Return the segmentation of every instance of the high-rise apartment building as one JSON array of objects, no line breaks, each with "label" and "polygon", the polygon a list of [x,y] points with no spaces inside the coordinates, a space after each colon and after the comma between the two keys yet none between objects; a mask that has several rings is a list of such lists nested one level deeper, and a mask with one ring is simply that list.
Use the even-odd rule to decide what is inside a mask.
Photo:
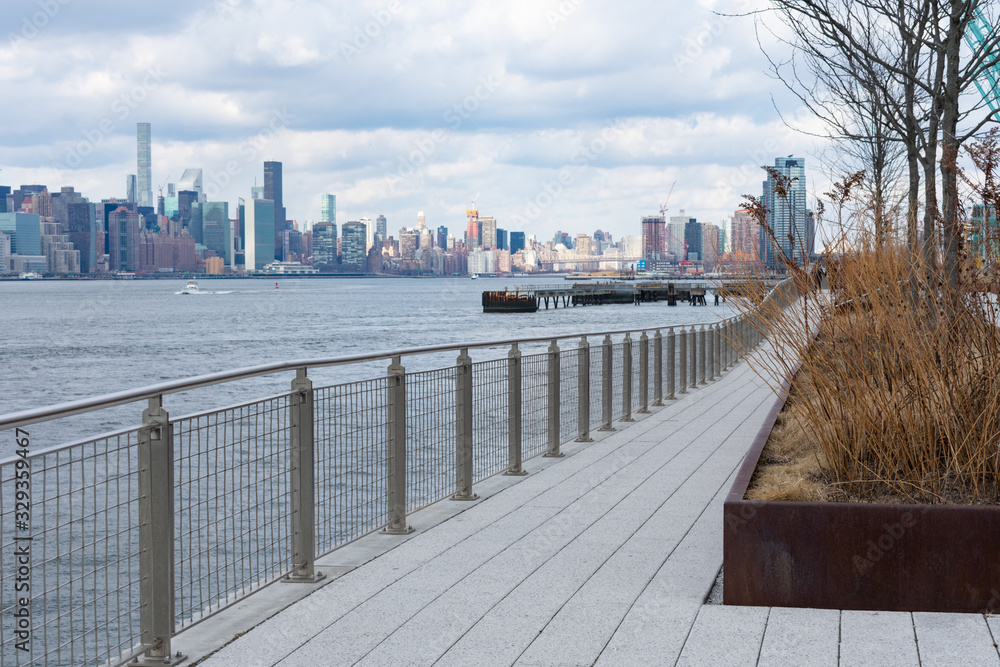
[{"label": "high-rise apartment building", "polygon": [[264,161],[264,191],[263,198],[273,201],[274,205],[275,235],[275,259],[282,260],[283,234],[287,217],[283,201],[283,186],[282,163],[275,161]]},{"label": "high-rise apartment building", "polygon": [[496,246],[496,231],[497,227],[495,219],[491,216],[478,217],[479,225],[479,245],[485,250],[493,250]]},{"label": "high-rise apartment building", "polygon": [[504,229],[497,228],[496,233],[496,248],[499,250],[509,250],[508,239],[508,231]]},{"label": "high-rise apartment building", "polygon": [[143,207],[153,207],[155,203],[153,197],[151,163],[151,123],[137,123],[137,186],[138,206]]},{"label": "high-rise apartment building", "polygon": [[138,213],[124,206],[120,206],[108,215],[109,271],[139,271],[139,242],[141,227],[141,218]]},{"label": "high-rise apartment building", "polygon": [[399,243],[400,251],[400,258],[407,260],[411,260],[415,259],[416,251],[419,247],[420,243],[420,230],[414,229],[405,229],[400,232],[400,239]]},{"label": "high-rise apartment building", "polygon": [[730,251],[734,257],[742,261],[754,261],[759,255],[759,248],[760,232],[758,224],[751,214],[750,209],[740,209],[735,211],[731,223]]},{"label": "high-rise apartment building", "polygon": [[274,244],[276,240],[275,233],[274,203],[270,200],[264,199],[253,199],[245,203],[245,265],[247,271],[262,270],[264,266],[274,261],[275,248]]},{"label": "high-rise apartment building", "polygon": [[812,242],[806,208],[806,191],[805,162],[803,158],[788,157],[775,159],[774,169],[787,180],[787,196],[779,196],[776,188],[777,178],[769,174],[768,179],[762,183],[762,200],[767,210],[767,225],[773,233],[774,239],[773,243],[764,229],[760,230],[761,259],[770,270],[783,270],[789,261],[802,265],[806,263],[812,252]]},{"label": "high-rise apartment building", "polygon": [[422,232],[426,227],[426,220],[425,215],[423,211],[419,211],[417,215],[417,230]]},{"label": "high-rise apartment building", "polygon": [[337,263],[337,226],[334,222],[325,221],[313,224],[312,237],[312,263],[314,267],[334,267]]},{"label": "high-rise apartment building", "polygon": [[704,260],[703,244],[703,229],[696,219],[692,218],[685,225],[684,238],[687,249],[687,255],[686,259],[690,261],[700,261]]},{"label": "high-rise apartment building", "polygon": [[321,211],[320,222],[327,222],[336,223],[336,195],[330,194],[323,194],[321,197]]},{"label": "high-rise apartment building", "polygon": [[342,225],[341,248],[342,264],[345,271],[362,272],[367,271],[367,256],[366,241],[367,229],[364,223],[357,221],[352,221]]},{"label": "high-rise apartment building", "polygon": [[134,174],[128,174],[126,178],[126,200],[129,201],[137,202],[137,176]]},{"label": "high-rise apartment building", "polygon": [[437,246],[443,250],[447,250],[447,246],[448,228],[444,226],[439,226],[437,229]]},{"label": "high-rise apartment building", "polygon": [[0,186],[0,213],[8,212],[7,207],[7,199],[11,192],[11,186]]},{"label": "high-rise apartment building", "polygon": [[641,227],[643,243],[643,257],[649,262],[658,262],[666,259],[665,252],[665,218],[661,215],[655,216],[643,216],[641,220]]}]

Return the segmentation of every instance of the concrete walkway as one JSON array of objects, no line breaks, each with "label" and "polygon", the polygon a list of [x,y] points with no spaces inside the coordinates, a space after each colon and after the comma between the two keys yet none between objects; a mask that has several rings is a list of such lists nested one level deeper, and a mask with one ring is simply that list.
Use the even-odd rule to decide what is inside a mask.
[{"label": "concrete walkway", "polygon": [[383,554],[354,569],[332,570],[335,580],[213,654],[204,665],[545,665],[1000,665],[994,638],[1000,630],[1000,620],[979,615],[886,613],[718,606],[704,603],[722,564],[722,505],[738,466],[776,397],[744,362],[714,382],[625,427],[593,443],[571,445],[564,460],[527,461],[528,478],[502,478],[505,488],[472,505],[444,501],[454,517],[424,529],[419,513],[411,519],[418,531],[407,538],[373,535],[364,540],[381,541]]}]

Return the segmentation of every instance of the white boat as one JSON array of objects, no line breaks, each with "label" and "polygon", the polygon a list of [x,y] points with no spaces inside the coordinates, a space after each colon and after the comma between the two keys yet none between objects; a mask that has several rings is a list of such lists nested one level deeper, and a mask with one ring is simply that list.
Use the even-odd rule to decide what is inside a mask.
[{"label": "white boat", "polygon": [[202,293],[198,286],[197,281],[193,280],[189,280],[186,285],[178,294],[198,294]]},{"label": "white boat", "polygon": [[478,275],[474,273],[469,277],[472,279],[478,279]]},{"label": "white boat", "polygon": [[36,272],[26,272],[20,274],[19,278],[22,280],[36,280],[41,279],[41,275]]}]

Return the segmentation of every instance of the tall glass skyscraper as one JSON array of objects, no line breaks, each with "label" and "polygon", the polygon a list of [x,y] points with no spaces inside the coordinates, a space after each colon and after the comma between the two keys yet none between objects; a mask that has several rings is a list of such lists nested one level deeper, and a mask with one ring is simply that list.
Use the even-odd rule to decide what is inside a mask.
[{"label": "tall glass skyscraper", "polygon": [[763,183],[762,201],[767,208],[767,224],[773,232],[777,245],[769,240],[767,233],[762,227],[760,236],[761,258],[768,269],[781,270],[789,260],[797,264],[803,265],[807,263],[812,252],[812,236],[809,231],[806,206],[806,184],[804,158],[787,157],[775,159],[774,169],[789,180],[786,196],[779,195],[776,187],[778,178],[771,175]]},{"label": "tall glass skyscraper", "polygon": [[336,223],[336,195],[330,194],[323,194],[321,197],[321,222],[329,222]]},{"label": "tall glass skyscraper", "polygon": [[201,206],[203,218],[202,226],[203,244],[224,259],[225,265],[232,266],[234,245],[232,241],[228,207],[228,202],[206,202]]},{"label": "tall glass skyscraper", "polygon": [[137,123],[137,193],[139,206],[152,207],[156,205],[153,199],[152,188],[151,161],[151,123]]},{"label": "tall glass skyscraper", "polygon": [[275,242],[274,253],[274,259],[283,260],[283,242],[284,224],[286,220],[286,212],[283,204],[282,163],[275,161],[264,161],[264,198],[273,201]]},{"label": "tall glass skyscraper", "polygon": [[262,270],[265,265],[274,261],[275,243],[274,229],[275,225],[274,210],[274,202],[264,199],[254,199],[246,203],[245,210],[245,261],[246,271]]}]

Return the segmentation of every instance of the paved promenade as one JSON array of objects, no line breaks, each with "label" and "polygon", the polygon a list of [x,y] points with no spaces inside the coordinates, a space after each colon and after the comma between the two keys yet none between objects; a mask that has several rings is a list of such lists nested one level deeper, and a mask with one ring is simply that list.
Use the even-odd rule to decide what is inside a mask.
[{"label": "paved promenade", "polygon": [[[341,560],[355,554],[358,563],[326,567],[334,581],[217,651],[204,665],[435,665],[464,667],[486,665],[1000,665],[993,636],[1000,636],[1000,619],[978,615],[886,613],[719,606],[705,602],[722,565],[722,503],[740,463],[776,396],[743,362],[721,378],[638,420],[590,443],[566,446],[567,458],[527,461],[528,477],[489,480],[475,490],[486,497],[472,505],[447,501],[411,517],[417,532],[405,537],[373,535],[341,552]],[[374,543],[383,554],[359,556]]]}]

